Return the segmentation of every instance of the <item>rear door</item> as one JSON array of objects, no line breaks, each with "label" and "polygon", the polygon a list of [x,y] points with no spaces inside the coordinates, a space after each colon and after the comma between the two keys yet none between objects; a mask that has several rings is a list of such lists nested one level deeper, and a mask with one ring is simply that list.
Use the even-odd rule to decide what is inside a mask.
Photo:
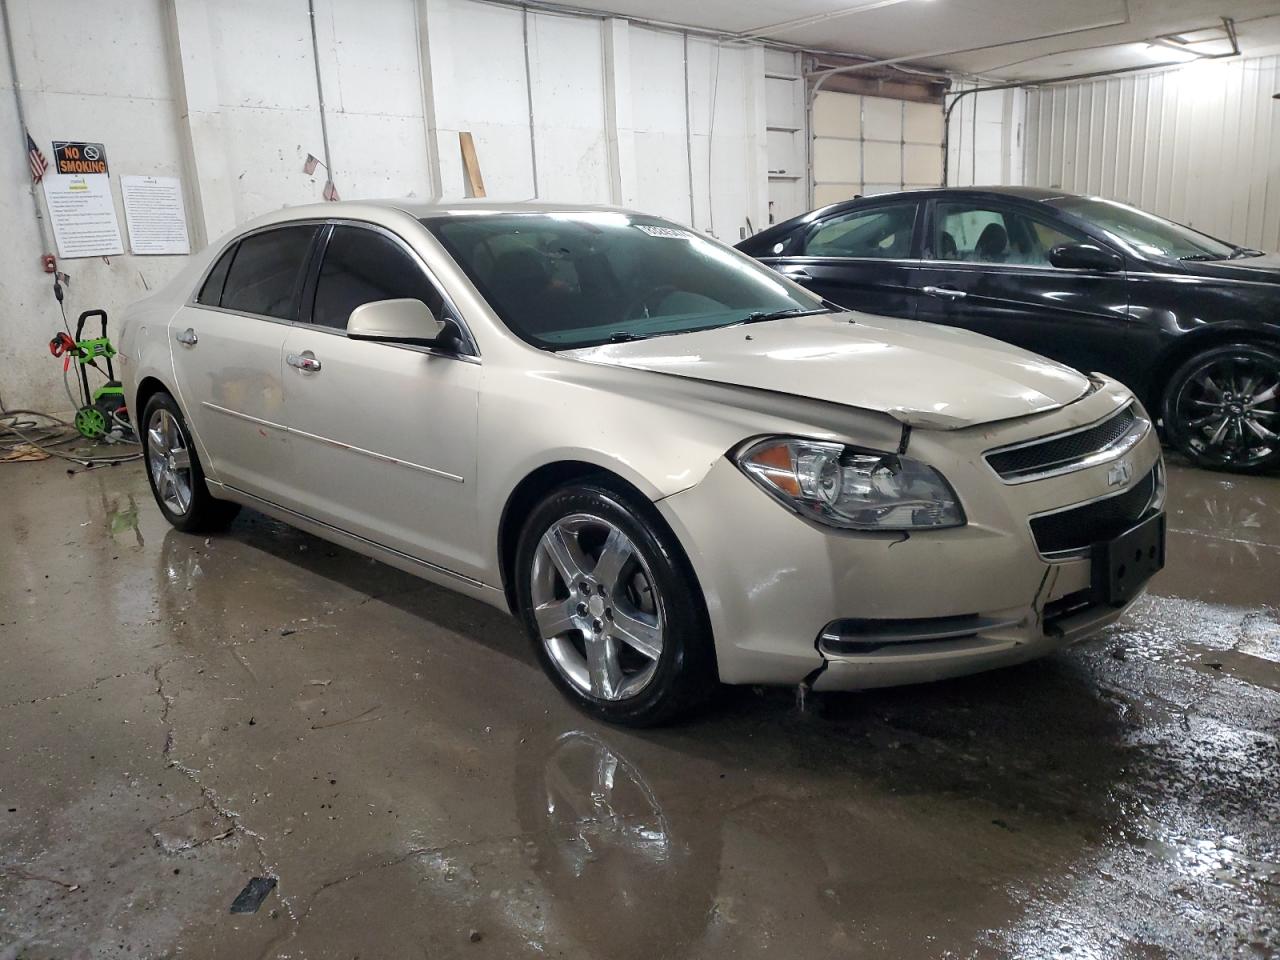
[{"label": "rear door", "polygon": [[783,255],[763,257],[762,261],[821,296],[847,308],[874,314],[906,318],[913,317],[917,298],[915,275],[918,264],[916,229],[920,204],[915,200],[897,200],[863,206],[815,221],[802,227],[799,234],[789,239]]},{"label": "rear door", "polygon": [[345,334],[350,312],[363,303],[410,297],[423,300],[437,318],[451,320],[465,331],[463,321],[421,259],[401,237],[371,225],[338,222],[322,240],[319,265],[308,285],[303,321],[292,328],[285,345],[284,402],[294,452],[294,483],[303,513],[381,545],[454,572],[478,576],[481,566],[475,503],[479,358],[471,345],[452,353],[421,347],[353,340]]},{"label": "rear door", "polygon": [[1103,369],[1122,378],[1142,362],[1134,355],[1125,270],[1105,271],[1056,268],[1048,262],[1048,251],[1059,244],[1080,243],[1106,244],[1030,209],[979,197],[971,200],[934,200],[929,203],[924,258],[919,277],[921,295],[915,318],[972,330],[1026,348],[1087,372]]},{"label": "rear door", "polygon": [[179,399],[193,429],[208,473],[214,479],[268,500],[288,503],[290,442],[285,429],[281,377],[282,349],[292,321],[297,317],[305,270],[320,225],[294,224],[256,231],[238,240],[218,259],[194,299],[177,312],[168,324]]}]

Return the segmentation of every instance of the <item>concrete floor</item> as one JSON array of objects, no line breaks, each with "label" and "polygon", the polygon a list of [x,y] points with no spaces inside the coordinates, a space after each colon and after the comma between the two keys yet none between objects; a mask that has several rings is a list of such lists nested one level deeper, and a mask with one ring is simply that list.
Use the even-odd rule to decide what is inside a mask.
[{"label": "concrete floor", "polygon": [[[732,690],[697,723],[643,734],[601,727],[569,708],[543,677],[514,623],[495,612],[251,513],[211,540],[178,534],[161,520],[138,464],[68,476],[62,463],[0,465],[0,957],[596,957],[1181,957],[1280,956],[1280,482],[1172,469],[1170,566],[1121,626],[1070,651],[1024,667],[928,687],[828,697],[801,713],[791,691]],[[255,914],[230,914],[235,895],[255,875],[280,881]]]}]

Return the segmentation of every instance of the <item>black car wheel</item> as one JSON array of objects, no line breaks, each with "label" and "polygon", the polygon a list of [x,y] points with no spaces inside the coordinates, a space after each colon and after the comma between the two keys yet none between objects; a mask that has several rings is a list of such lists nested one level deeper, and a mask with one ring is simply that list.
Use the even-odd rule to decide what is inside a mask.
[{"label": "black car wheel", "polygon": [[1261,472],[1280,466],[1280,349],[1257,344],[1239,343],[1218,347],[1192,357],[1175,372],[1165,392],[1163,414],[1167,440],[1195,463],[1208,468],[1244,472]]},{"label": "black car wheel", "polygon": [[158,505],[168,521],[182,532],[210,532],[227,527],[240,510],[239,505],[214,498],[208,491],[200,461],[182,413],[173,397],[163,391],[155,394],[148,400],[143,413],[141,439],[149,482]]},{"label": "black car wheel", "polygon": [[717,685],[711,637],[701,593],[681,548],[651,504],[605,481],[568,486],[554,492],[534,510],[524,527],[516,553],[515,571],[519,613],[546,673],[575,704],[606,721],[632,726],[650,726],[670,721],[697,706]]}]

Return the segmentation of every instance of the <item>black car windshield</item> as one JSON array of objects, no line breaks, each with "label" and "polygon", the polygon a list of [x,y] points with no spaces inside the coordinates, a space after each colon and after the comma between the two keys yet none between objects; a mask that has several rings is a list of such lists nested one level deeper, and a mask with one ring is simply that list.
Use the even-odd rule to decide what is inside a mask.
[{"label": "black car windshield", "polygon": [[1229,258],[1238,248],[1192,229],[1121,203],[1096,198],[1065,196],[1048,201],[1051,205],[1097,226],[1131,245],[1144,255],[1174,259],[1210,260]]},{"label": "black car windshield", "polygon": [[480,211],[427,218],[422,221],[455,259],[502,320],[519,337],[544,349],[557,350],[699,330],[829,310],[818,297],[792,288],[766,268],[687,229],[654,218],[617,212],[493,213]]}]

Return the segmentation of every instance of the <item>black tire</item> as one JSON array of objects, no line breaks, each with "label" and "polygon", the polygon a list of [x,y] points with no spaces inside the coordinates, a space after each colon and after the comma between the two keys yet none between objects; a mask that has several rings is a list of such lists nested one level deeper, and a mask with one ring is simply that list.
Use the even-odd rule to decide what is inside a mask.
[{"label": "black tire", "polygon": [[1162,411],[1166,440],[1195,464],[1205,468],[1243,473],[1260,473],[1280,468],[1280,390],[1275,389],[1280,382],[1280,348],[1256,343],[1235,343],[1216,347],[1192,356],[1175,371],[1165,389]]},{"label": "black tire", "polygon": [[[713,640],[702,594],[684,551],[652,504],[608,478],[572,484],[552,492],[530,513],[518,541],[514,569],[518,615],[548,676],[573,703],[591,715],[611,723],[641,728],[667,723],[690,713],[718,688]],[[635,552],[629,582],[653,583],[644,596],[661,628],[661,651],[651,664],[640,659],[649,678],[634,694],[612,699],[579,688],[556,662],[534,615],[535,563],[543,537],[553,525],[568,518],[583,517],[605,521],[625,534]],[[585,654],[589,631],[566,630],[563,639]],[[611,611],[606,611],[607,624],[603,618],[605,640],[622,622],[613,623]],[[635,658],[637,652],[614,638],[619,650]]]},{"label": "black tire", "polygon": [[[184,532],[214,532],[226,529],[241,510],[238,504],[214,498],[209,492],[201,464],[184,416],[174,398],[166,392],[160,391],[153,395],[146,404],[137,428],[142,446],[147,475],[156,502],[166,519],[177,529]],[[176,507],[163,495],[158,482],[150,428],[157,416],[163,413],[171,418],[189,458],[189,502],[184,510]]]}]

